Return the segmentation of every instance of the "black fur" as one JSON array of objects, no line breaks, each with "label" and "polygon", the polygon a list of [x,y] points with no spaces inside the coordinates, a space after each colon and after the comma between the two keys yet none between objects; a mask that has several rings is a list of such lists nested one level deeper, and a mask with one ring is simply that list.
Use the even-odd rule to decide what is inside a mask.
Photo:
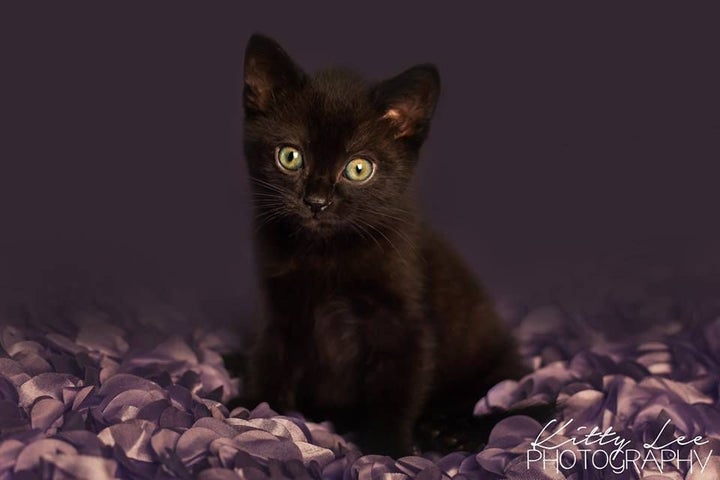
[{"label": "black fur", "polygon": [[[371,83],[351,72],[333,68],[308,77],[273,40],[257,35],[250,39],[245,58],[245,150],[254,198],[258,271],[266,308],[266,323],[256,343],[249,367],[248,393],[254,400],[267,400],[276,410],[296,410],[316,420],[331,419],[340,431],[358,431],[358,441],[367,451],[398,455],[411,452],[413,429],[419,418],[433,419],[442,411],[470,415],[474,404],[488,387],[501,379],[519,377],[526,372],[517,355],[512,337],[501,325],[489,299],[455,252],[421,220],[409,187],[421,146],[427,134],[440,89],[439,74],[433,65],[420,65],[384,82]],[[358,156],[374,162],[376,171],[366,183],[354,184],[341,176],[345,163]],[[295,172],[284,171],[275,160],[278,146],[296,146],[304,156],[305,166]],[[322,199],[328,207],[314,213],[303,199]]]}]

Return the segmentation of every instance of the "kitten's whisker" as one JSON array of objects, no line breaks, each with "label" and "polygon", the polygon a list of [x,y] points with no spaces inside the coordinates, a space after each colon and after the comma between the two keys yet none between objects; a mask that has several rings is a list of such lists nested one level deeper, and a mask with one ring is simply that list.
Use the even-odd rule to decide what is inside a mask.
[{"label": "kitten's whisker", "polygon": [[271,214],[259,219],[256,219],[256,231],[258,231],[265,226],[271,222],[275,219],[280,217],[280,213],[276,211],[276,213]]},{"label": "kitten's whisker", "polygon": [[384,224],[383,225],[398,236],[402,240],[416,253],[418,252],[414,242],[413,242],[411,238],[407,236],[407,234],[397,227],[391,224]]},{"label": "kitten's whisker", "polygon": [[359,220],[362,223],[366,226],[379,233],[390,245],[398,254],[398,256],[404,261],[408,261],[403,254],[385,233],[381,230],[369,223]]},{"label": "kitten's whisker", "polygon": [[281,212],[283,210],[281,206],[279,205],[278,205],[274,207],[260,213],[255,216],[256,219],[261,219],[274,214],[277,213]]},{"label": "kitten's whisker", "polygon": [[384,252],[383,248],[379,241],[373,236],[371,232],[368,231],[360,225],[354,221],[351,221],[350,225],[364,239],[368,237]]},{"label": "kitten's whisker", "polygon": [[255,229],[255,233],[257,233],[262,229],[270,224],[272,220],[273,220],[282,216],[280,215],[275,216],[275,217],[267,219],[261,223],[257,225]]},{"label": "kitten's whisker", "polygon": [[278,198],[284,196],[283,194],[277,193],[256,192],[253,192],[252,197],[274,198]]},{"label": "kitten's whisker", "polygon": [[[365,212],[389,218],[390,219],[407,224],[408,226],[414,224],[408,219],[404,217],[398,216],[393,215],[379,209],[363,209]],[[408,214],[409,212],[402,211],[397,213],[404,213]]]},{"label": "kitten's whisker", "polygon": [[[416,255],[418,251],[413,241],[402,230],[391,223],[387,222],[382,222],[382,225],[389,230],[406,243],[408,247],[410,247]],[[385,217],[389,219],[404,223],[409,226],[413,225],[415,223],[405,218],[398,217],[373,209],[363,209],[363,211],[372,215],[374,214]],[[388,238],[388,242],[392,243]]]},{"label": "kitten's whisker", "polygon": [[300,225],[296,227],[296,228],[290,236],[294,238],[299,233],[302,231],[302,225]]},{"label": "kitten's whisker", "polygon": [[250,176],[249,179],[253,182],[257,184],[270,190],[280,193],[291,194],[292,191],[285,187],[273,184],[259,178]]},{"label": "kitten's whisker", "polygon": [[[269,184],[265,184],[257,183],[256,188],[266,189],[268,191],[278,193],[288,193],[289,191],[279,187]],[[263,193],[267,193],[265,192],[260,192]]]},{"label": "kitten's whisker", "polygon": [[260,218],[260,219],[267,216],[284,211],[284,205],[280,204],[279,204],[272,206],[266,210],[259,213],[254,217],[256,218]]},{"label": "kitten's whisker", "polygon": [[268,203],[254,202],[255,207],[261,211],[254,216],[257,217],[261,217],[273,211],[277,210],[281,210],[285,208],[285,205],[281,203]]},{"label": "kitten's whisker", "polygon": [[[285,207],[285,204],[281,202],[273,201],[264,201],[260,200],[262,201],[255,201],[254,200],[253,205],[262,209],[266,209],[283,208]],[[261,212],[257,214],[260,215],[267,212]]]},{"label": "kitten's whisker", "polygon": [[273,195],[271,196],[261,197],[257,197],[253,198],[253,201],[260,202],[283,204],[284,199],[278,195]]},{"label": "kitten's whisker", "polygon": [[256,233],[264,227],[273,221],[279,218],[286,216],[286,212],[282,205],[256,215],[255,219],[258,224],[256,225],[255,232]]}]

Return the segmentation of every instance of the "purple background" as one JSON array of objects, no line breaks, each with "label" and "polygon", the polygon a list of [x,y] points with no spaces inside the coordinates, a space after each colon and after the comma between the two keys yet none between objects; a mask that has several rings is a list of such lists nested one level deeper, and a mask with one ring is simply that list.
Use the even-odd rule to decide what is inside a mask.
[{"label": "purple background", "polygon": [[639,275],[647,265],[704,266],[717,262],[720,226],[717,220],[720,133],[717,17],[705,12],[676,11],[646,2],[647,9],[533,5],[454,7],[446,2],[433,7],[357,2],[350,5],[325,4],[310,11],[301,6],[198,4],[164,9],[158,4],[71,7],[58,4],[0,12],[0,83],[0,286],[16,289],[42,284],[51,272],[68,270],[90,278],[112,277],[121,285],[151,284],[184,289],[201,297],[232,298],[238,309],[252,311],[257,293],[253,285],[247,184],[241,150],[239,99],[243,50],[250,34],[257,31],[276,37],[308,71],[340,63],[376,78],[392,75],[418,62],[436,62],[445,87],[418,175],[419,196],[434,224],[451,239],[494,293],[527,295],[613,265],[627,266],[625,275]]}]

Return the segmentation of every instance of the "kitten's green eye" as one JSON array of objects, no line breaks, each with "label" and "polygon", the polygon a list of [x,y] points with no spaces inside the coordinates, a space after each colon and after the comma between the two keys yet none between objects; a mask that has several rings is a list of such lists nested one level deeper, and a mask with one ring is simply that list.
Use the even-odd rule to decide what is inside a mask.
[{"label": "kitten's green eye", "polygon": [[296,171],[302,168],[304,163],[302,154],[298,149],[290,146],[279,147],[276,151],[276,159],[279,165],[283,168],[290,171]]},{"label": "kitten's green eye", "polygon": [[369,161],[363,158],[355,158],[348,162],[343,173],[346,178],[355,182],[361,182],[369,179],[373,172],[374,168],[372,162]]}]

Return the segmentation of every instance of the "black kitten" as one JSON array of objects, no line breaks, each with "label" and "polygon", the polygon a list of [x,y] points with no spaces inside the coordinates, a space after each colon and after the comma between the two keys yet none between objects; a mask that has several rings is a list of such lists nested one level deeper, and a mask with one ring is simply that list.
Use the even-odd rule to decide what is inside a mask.
[{"label": "black kitten", "polygon": [[245,60],[245,150],[252,186],[257,231],[255,242],[267,322],[255,346],[250,365],[248,390],[252,399],[269,401],[276,409],[299,411],[313,419],[331,419],[340,431],[357,430],[359,444],[369,451],[397,455],[411,451],[413,427],[424,412],[460,412],[469,419],[474,404],[488,387],[503,378],[516,378],[525,373],[509,333],[502,327],[488,298],[456,253],[420,220],[409,187],[422,142],[426,138],[440,88],[439,74],[433,65],[418,65],[386,81],[371,83],[346,70],[325,70],[313,76],[306,75],[273,40],[255,34],[248,43]]}]

